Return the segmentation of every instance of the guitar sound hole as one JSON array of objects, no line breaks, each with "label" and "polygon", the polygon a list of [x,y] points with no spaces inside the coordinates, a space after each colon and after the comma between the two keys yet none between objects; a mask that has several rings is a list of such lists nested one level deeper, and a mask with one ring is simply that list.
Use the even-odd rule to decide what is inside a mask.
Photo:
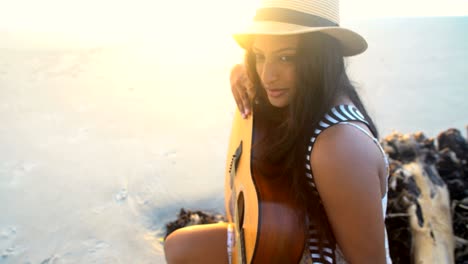
[{"label": "guitar sound hole", "polygon": [[243,228],[244,212],[244,196],[242,191],[241,191],[238,196],[237,203],[237,209],[238,217],[237,221],[239,226],[239,229],[241,229]]}]

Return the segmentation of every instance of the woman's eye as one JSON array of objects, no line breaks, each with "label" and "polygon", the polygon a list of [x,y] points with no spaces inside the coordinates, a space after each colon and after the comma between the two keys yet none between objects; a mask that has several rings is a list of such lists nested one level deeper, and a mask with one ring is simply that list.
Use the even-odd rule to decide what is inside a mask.
[{"label": "woman's eye", "polygon": [[291,62],[295,60],[295,56],[291,55],[286,55],[284,56],[280,56],[280,61],[285,62]]}]

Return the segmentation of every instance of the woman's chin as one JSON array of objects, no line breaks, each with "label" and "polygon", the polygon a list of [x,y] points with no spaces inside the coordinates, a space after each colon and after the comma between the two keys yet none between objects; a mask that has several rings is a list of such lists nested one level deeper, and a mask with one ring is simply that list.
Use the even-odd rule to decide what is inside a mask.
[{"label": "woman's chin", "polygon": [[278,108],[283,108],[288,106],[289,105],[289,101],[287,99],[271,98],[270,97],[268,98],[271,105]]}]

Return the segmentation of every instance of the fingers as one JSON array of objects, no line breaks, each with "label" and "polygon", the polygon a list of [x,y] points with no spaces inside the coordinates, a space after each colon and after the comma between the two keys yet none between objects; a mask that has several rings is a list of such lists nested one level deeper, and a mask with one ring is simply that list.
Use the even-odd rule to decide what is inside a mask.
[{"label": "fingers", "polygon": [[249,96],[248,92],[250,88],[250,81],[245,74],[241,81],[241,83],[239,86],[239,95],[243,110],[243,117],[245,118],[250,114],[251,104],[251,99]]},{"label": "fingers", "polygon": [[252,89],[253,86],[250,81],[247,75],[244,65],[238,64],[233,67],[231,71],[230,79],[231,89],[238,108],[244,119],[250,114],[251,104],[251,99],[249,95],[248,91]]},{"label": "fingers", "polygon": [[244,114],[245,112],[244,106],[242,98],[240,94],[241,94],[238,89],[239,89],[237,84],[235,83],[233,84],[231,84],[231,89],[237,106],[239,110],[242,115],[243,118],[245,118]]}]

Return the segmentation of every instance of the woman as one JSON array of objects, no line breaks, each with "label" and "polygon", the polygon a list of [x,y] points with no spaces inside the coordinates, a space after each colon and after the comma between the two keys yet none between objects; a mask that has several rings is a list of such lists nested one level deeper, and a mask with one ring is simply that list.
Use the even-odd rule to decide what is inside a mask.
[{"label": "woman", "polygon": [[[322,1],[300,0],[265,0],[257,11],[253,24],[244,32],[233,37],[246,51],[246,66],[236,66],[230,76],[234,96],[242,113],[248,114],[247,109],[253,101],[256,119],[267,120],[269,133],[254,146],[259,150],[254,158],[255,166],[280,165],[300,202],[305,205],[309,227],[304,255],[302,263],[390,263],[384,222],[386,206],[388,163],[385,155],[377,140],[378,132],[346,74],[343,57],[362,53],[367,47],[365,40],[356,33],[338,26],[338,2],[332,0]],[[168,263],[228,263],[226,248],[226,223],[193,227],[178,230],[169,236],[165,245]],[[247,98],[244,87],[252,87],[251,97],[243,102],[242,97]]]}]

